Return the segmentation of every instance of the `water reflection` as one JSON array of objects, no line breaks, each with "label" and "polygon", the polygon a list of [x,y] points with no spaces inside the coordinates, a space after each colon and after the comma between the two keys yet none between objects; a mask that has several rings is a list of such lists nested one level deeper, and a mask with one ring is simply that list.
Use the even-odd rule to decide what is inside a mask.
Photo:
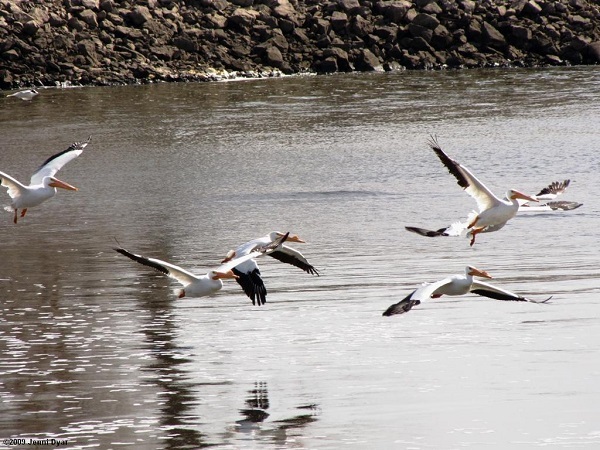
[{"label": "water reflection", "polygon": [[[236,421],[235,432],[244,435],[260,442],[268,443],[269,442],[278,445],[286,445],[290,444],[290,437],[297,436],[298,431],[310,424],[318,420],[319,408],[317,404],[313,404],[296,406],[294,409],[301,412],[288,418],[280,419],[267,423],[263,423],[268,419],[270,415],[267,411],[270,407],[268,388],[267,382],[261,381],[256,381],[252,389],[248,390],[248,394],[245,400],[245,408],[238,410],[245,418]],[[226,434],[226,440],[232,439],[232,435]],[[296,443],[295,447],[300,444]]]},{"label": "water reflection", "polygon": [[198,421],[198,417],[191,413],[193,407],[197,402],[194,391],[195,387],[189,380],[187,373],[181,366],[190,361],[189,349],[180,348],[176,340],[179,327],[173,316],[171,308],[172,301],[169,297],[169,292],[162,289],[143,290],[138,293],[139,306],[149,312],[144,317],[144,321],[141,325],[141,330],[145,337],[147,344],[144,348],[153,359],[141,369],[146,374],[144,378],[146,383],[155,385],[161,389],[158,405],[160,412],[159,419],[159,427],[165,434],[165,449],[194,449],[208,446],[203,435],[194,424]]}]

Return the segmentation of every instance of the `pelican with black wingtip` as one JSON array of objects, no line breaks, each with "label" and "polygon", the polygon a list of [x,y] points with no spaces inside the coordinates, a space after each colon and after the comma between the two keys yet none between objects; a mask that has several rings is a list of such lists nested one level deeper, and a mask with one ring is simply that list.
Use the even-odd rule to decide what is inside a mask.
[{"label": "pelican with black wingtip", "polygon": [[537,199],[513,189],[508,190],[505,198],[501,199],[495,195],[468,169],[449,157],[440,147],[436,138],[432,137],[429,141],[429,145],[451,174],[457,179],[457,183],[477,202],[479,212],[472,211],[466,222],[458,222],[449,227],[435,231],[428,230],[416,227],[406,227],[407,230],[426,236],[440,236],[461,235],[463,231],[467,230],[467,236],[471,237],[470,245],[472,246],[475,242],[476,235],[483,232],[490,232],[499,230],[511,219],[516,215],[519,209],[519,199],[537,202]]},{"label": "pelican with black wingtip", "polygon": [[183,284],[183,288],[178,291],[178,298],[189,297],[201,297],[213,295],[222,288],[223,284],[222,279],[237,279],[237,275],[233,271],[237,266],[255,258],[268,254],[273,251],[285,241],[288,235],[283,235],[276,240],[263,246],[255,246],[252,251],[238,258],[234,258],[209,271],[203,275],[197,275],[178,266],[162,260],[154,258],[149,258],[132,253],[122,247],[114,248],[115,251],[141,264],[152,268]]},{"label": "pelican with black wingtip", "polygon": [[498,300],[509,301],[516,301],[536,303],[544,303],[550,300],[552,297],[542,300],[535,300],[524,297],[509,291],[478,280],[473,279],[475,276],[483,278],[493,278],[489,273],[472,266],[467,266],[464,274],[457,274],[432,283],[425,283],[420,287],[412,292],[401,301],[390,306],[383,314],[383,316],[390,316],[407,312],[414,306],[425,300],[432,298],[438,298],[444,295],[457,296],[472,293],[482,296]]},{"label": "pelican with black wingtip", "polygon": [[[267,290],[262,279],[258,265],[253,258],[236,267],[233,271],[238,277],[236,280],[244,290],[254,304],[262,305],[266,303]],[[319,276],[318,270],[298,251],[286,245],[282,245],[268,255],[282,262],[293,265],[301,269],[307,273]],[[222,262],[224,263],[234,258],[238,258],[249,253],[257,246],[267,245],[281,237],[283,233],[277,231],[273,231],[265,236],[247,242],[239,246],[234,250],[230,250],[225,258]],[[306,242],[297,235],[288,235],[287,242],[305,243]]]},{"label": "pelican with black wingtip", "polygon": [[8,194],[12,199],[11,204],[4,209],[14,213],[13,223],[17,224],[18,218],[18,210],[21,210],[20,217],[24,217],[26,215],[28,208],[34,207],[51,198],[57,193],[56,188],[60,188],[68,190],[77,191],[77,188],[56,178],[55,175],[63,166],[80,155],[91,140],[91,135],[86,141],[73,143],[67,149],[56,154],[47,159],[37,170],[31,177],[28,187],[4,172],[0,172],[0,185],[6,187]]}]

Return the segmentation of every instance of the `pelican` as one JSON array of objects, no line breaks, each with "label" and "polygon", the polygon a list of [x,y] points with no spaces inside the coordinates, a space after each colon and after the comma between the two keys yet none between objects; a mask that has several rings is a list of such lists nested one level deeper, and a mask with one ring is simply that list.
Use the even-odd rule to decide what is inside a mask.
[{"label": "pelican", "polygon": [[[233,271],[237,276],[236,280],[251,299],[253,303],[261,305],[266,303],[267,290],[261,277],[258,265],[254,259],[250,259],[234,268]],[[281,245],[275,250],[267,254],[282,262],[290,264],[295,266],[310,274],[319,275],[317,269],[309,263],[307,259],[298,251],[286,245]],[[256,246],[263,246],[273,242],[277,239],[282,236],[282,233],[274,231],[267,235],[247,242],[237,247],[237,249],[229,251],[222,263],[246,255],[254,250]],[[291,242],[304,243],[306,242],[296,235],[289,235],[286,241]]]},{"label": "pelican", "polygon": [[432,149],[448,170],[457,180],[457,184],[463,188],[468,194],[476,200],[479,212],[472,211],[465,223],[458,222],[448,227],[433,231],[415,227],[405,227],[408,231],[412,231],[426,236],[459,235],[466,229],[471,239],[470,245],[473,246],[477,234],[484,232],[490,232],[499,230],[512,218],[516,215],[519,208],[519,199],[537,202],[538,200],[513,189],[507,191],[505,199],[501,199],[497,197],[465,167],[449,157],[440,147],[436,139],[432,137],[429,144]]},{"label": "pelican", "polygon": [[31,101],[34,97],[38,95],[40,93],[35,89],[29,89],[25,90],[19,91],[18,92],[11,94],[7,95],[7,97],[13,97],[18,98],[25,101]]},{"label": "pelican", "polygon": [[235,267],[254,258],[267,254],[273,251],[286,240],[287,235],[283,235],[276,240],[264,246],[257,246],[249,253],[239,258],[232,259],[216,268],[209,271],[203,275],[196,275],[180,267],[162,260],[153,258],[147,258],[143,256],[132,253],[122,247],[114,248],[115,251],[143,265],[153,268],[158,271],[179,282],[184,287],[178,291],[178,298],[189,297],[202,297],[212,295],[221,289],[223,285],[222,279],[236,279],[237,275],[232,271]]},{"label": "pelican", "polygon": [[546,201],[545,203],[537,205],[532,205],[528,202],[520,201],[519,212],[537,212],[560,211],[566,211],[575,209],[583,205],[582,203],[571,201],[557,201],[553,199],[565,192],[570,183],[569,178],[561,182],[555,181],[551,183],[534,196],[539,201]]},{"label": "pelican", "polygon": [[18,217],[18,210],[21,209],[20,217],[22,218],[26,215],[28,208],[36,206],[52,197],[57,193],[56,188],[60,188],[68,190],[77,191],[77,188],[56,178],[54,175],[66,164],[81,154],[91,140],[91,135],[86,141],[73,143],[67,149],[56,154],[47,159],[37,170],[31,177],[29,186],[26,186],[4,172],[0,172],[0,185],[7,187],[7,191],[12,200],[11,205],[4,208],[8,211],[14,211],[14,217],[13,222],[17,225]]},{"label": "pelican", "polygon": [[536,303],[544,303],[550,300],[552,297],[542,300],[536,300],[530,299],[481,281],[474,280],[474,276],[491,279],[492,277],[488,272],[476,268],[472,266],[467,266],[464,275],[460,274],[454,275],[433,283],[425,283],[399,302],[390,306],[382,315],[385,316],[390,316],[407,312],[415,305],[419,305],[421,301],[431,298],[438,298],[444,295],[456,296],[466,294],[470,292],[479,295],[499,300],[510,301],[520,301]]}]

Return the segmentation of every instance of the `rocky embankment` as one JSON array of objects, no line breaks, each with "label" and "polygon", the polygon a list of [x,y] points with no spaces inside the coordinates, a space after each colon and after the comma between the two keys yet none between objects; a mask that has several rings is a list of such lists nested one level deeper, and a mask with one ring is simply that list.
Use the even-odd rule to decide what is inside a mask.
[{"label": "rocky embankment", "polygon": [[388,1],[344,0],[148,0],[144,1],[112,0],[12,1],[0,0],[0,88],[5,89],[28,86],[66,83],[90,85],[123,84],[163,81],[207,80],[238,76],[256,76],[285,73],[451,68],[596,64],[600,62],[600,7],[597,2],[580,0],[451,1],[447,0]]}]

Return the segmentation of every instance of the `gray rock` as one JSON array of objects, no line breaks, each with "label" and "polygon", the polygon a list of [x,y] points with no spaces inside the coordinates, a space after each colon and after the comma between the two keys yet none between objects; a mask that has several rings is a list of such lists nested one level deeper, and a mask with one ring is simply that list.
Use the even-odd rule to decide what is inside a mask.
[{"label": "gray rock", "polygon": [[507,46],[506,40],[502,34],[494,27],[488,22],[484,22],[482,28],[484,38],[488,44],[492,47],[497,48],[503,48]]},{"label": "gray rock", "polygon": [[257,11],[238,8],[233,13],[229,18],[228,22],[242,28],[248,28],[252,26],[256,20],[256,19],[259,14]]},{"label": "gray rock", "polygon": [[94,28],[98,27],[98,25],[97,16],[95,12],[90,9],[86,9],[79,14],[79,18],[86,23],[91,27]]},{"label": "gray rock", "polygon": [[345,29],[349,23],[347,14],[343,12],[339,11],[334,11],[330,18],[330,22],[333,29],[337,32],[339,32]]},{"label": "gray rock", "polygon": [[590,57],[592,61],[596,63],[600,63],[600,41],[596,41],[589,44],[587,49]]},{"label": "gray rock", "polygon": [[266,50],[263,59],[266,65],[278,68],[282,66],[284,62],[283,57],[280,51],[277,47],[273,46],[269,46]]},{"label": "gray rock", "polygon": [[413,38],[418,38],[422,39],[427,42],[430,42],[433,36],[433,30],[414,23],[410,23],[408,27],[408,31]]},{"label": "gray rock", "polygon": [[346,12],[352,15],[356,14],[361,11],[362,8],[358,0],[338,0],[338,2],[341,8]]},{"label": "gray rock", "polygon": [[438,26],[439,26],[440,22],[436,17],[430,14],[419,13],[413,20],[411,23],[417,25],[433,30]]},{"label": "gray rock", "polygon": [[126,16],[130,23],[137,27],[141,26],[146,22],[152,19],[152,15],[146,6],[135,6]]},{"label": "gray rock", "polygon": [[382,63],[370,50],[366,49],[362,49],[359,53],[355,61],[355,65],[358,70],[365,71],[383,71]]},{"label": "gray rock", "polygon": [[402,1],[396,2],[395,1],[385,5],[383,9],[383,16],[392,22],[399,24],[405,17],[407,13],[411,7],[411,3],[406,1]]},{"label": "gray rock", "polygon": [[38,31],[40,27],[39,23],[37,21],[33,20],[29,20],[23,24],[23,32],[29,36],[34,36]]}]

